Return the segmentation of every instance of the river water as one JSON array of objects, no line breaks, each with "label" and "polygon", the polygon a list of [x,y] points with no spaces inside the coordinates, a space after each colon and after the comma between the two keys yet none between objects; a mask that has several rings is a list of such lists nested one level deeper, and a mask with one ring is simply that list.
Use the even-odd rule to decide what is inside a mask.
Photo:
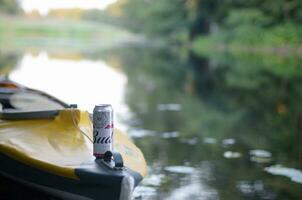
[{"label": "river water", "polygon": [[117,127],[127,132],[144,154],[148,164],[149,174],[134,192],[133,199],[195,200],[238,199],[302,199],[302,74],[301,59],[292,57],[218,54],[209,54],[202,56],[169,48],[152,48],[128,46],[89,51],[53,51],[26,49],[28,50],[0,50],[0,74],[9,76],[13,80],[30,87],[45,91],[69,103],[76,103],[81,108],[91,111],[96,103],[112,103],[115,110]]}]

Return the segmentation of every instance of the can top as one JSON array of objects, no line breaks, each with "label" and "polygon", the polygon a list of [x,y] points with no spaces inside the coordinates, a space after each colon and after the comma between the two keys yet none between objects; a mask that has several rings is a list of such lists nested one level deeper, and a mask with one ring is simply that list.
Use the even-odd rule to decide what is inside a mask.
[{"label": "can top", "polygon": [[97,104],[96,106],[95,104],[95,109],[112,109],[112,105],[110,104]]}]

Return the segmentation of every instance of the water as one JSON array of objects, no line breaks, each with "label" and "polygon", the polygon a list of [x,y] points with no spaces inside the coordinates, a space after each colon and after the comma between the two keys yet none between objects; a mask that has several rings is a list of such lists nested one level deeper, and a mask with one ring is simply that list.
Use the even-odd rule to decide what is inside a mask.
[{"label": "water", "polygon": [[213,54],[201,57],[191,53],[185,53],[172,49],[161,49],[124,46],[126,47],[79,52],[67,51],[50,52],[42,50],[21,50],[0,51],[0,69],[2,74],[8,74],[11,79],[31,87],[45,91],[69,103],[77,103],[79,107],[91,111],[94,105],[101,102],[113,104],[117,117],[117,127],[127,132],[144,153],[149,166],[149,174],[134,192],[133,199],[163,199],[167,200],[188,199],[196,200],[239,199],[302,199],[301,169],[302,169],[302,77],[301,59],[296,58],[285,58],[278,56],[252,56]]}]

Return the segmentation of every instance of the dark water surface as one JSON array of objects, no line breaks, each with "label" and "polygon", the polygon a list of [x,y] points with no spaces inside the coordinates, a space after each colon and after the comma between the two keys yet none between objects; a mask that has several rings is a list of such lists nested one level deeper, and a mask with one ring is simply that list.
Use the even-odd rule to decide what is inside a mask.
[{"label": "dark water surface", "polygon": [[[99,101],[113,101],[119,126],[129,134],[144,153],[149,167],[149,175],[134,192],[133,199],[164,199],[168,200],[189,199],[193,200],[240,199],[302,199],[302,59],[278,56],[222,55],[197,56],[193,53],[185,53],[178,50],[134,47],[125,47],[89,52],[28,52],[0,51],[0,69],[2,74],[9,74],[12,79],[32,87],[45,90],[70,103],[80,102],[80,107],[90,109],[94,106],[94,97]],[[104,84],[107,88],[111,92],[104,92]],[[93,85],[86,91],[89,84]]]}]

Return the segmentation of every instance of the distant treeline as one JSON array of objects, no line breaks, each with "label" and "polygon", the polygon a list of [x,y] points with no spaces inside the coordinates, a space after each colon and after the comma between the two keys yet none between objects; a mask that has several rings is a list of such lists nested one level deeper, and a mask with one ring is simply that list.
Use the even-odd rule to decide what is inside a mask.
[{"label": "distant treeline", "polygon": [[[302,0],[117,0],[117,2],[109,6],[106,11],[73,9],[67,10],[53,10],[48,13],[53,17],[72,18],[78,20],[90,20],[108,23],[114,25],[121,26],[135,32],[144,34],[150,37],[162,38],[166,41],[178,42],[182,42],[186,43],[192,40],[196,49],[217,46],[231,46],[241,50],[241,46],[248,46],[253,48],[261,46],[267,49],[289,47],[295,49],[301,48],[302,40]],[[0,13],[13,14],[17,14],[21,12],[20,6],[17,0],[0,0]]]},{"label": "distant treeline", "polygon": [[0,13],[3,13],[13,15],[20,13],[21,13],[21,9],[17,0],[0,0]]},{"label": "distant treeline", "polygon": [[[273,44],[296,43],[300,41],[302,30],[300,26],[302,22],[302,0],[143,0],[119,0],[109,7],[106,12],[101,13],[96,11],[87,13],[84,18],[89,19],[105,21],[115,24],[121,25],[130,29],[133,31],[143,33],[149,36],[156,37],[160,36],[165,38],[188,41],[204,35],[215,35],[214,40],[226,43],[231,43],[235,40],[244,43],[250,44],[267,42],[269,44]],[[263,34],[268,31],[270,34]]]}]

